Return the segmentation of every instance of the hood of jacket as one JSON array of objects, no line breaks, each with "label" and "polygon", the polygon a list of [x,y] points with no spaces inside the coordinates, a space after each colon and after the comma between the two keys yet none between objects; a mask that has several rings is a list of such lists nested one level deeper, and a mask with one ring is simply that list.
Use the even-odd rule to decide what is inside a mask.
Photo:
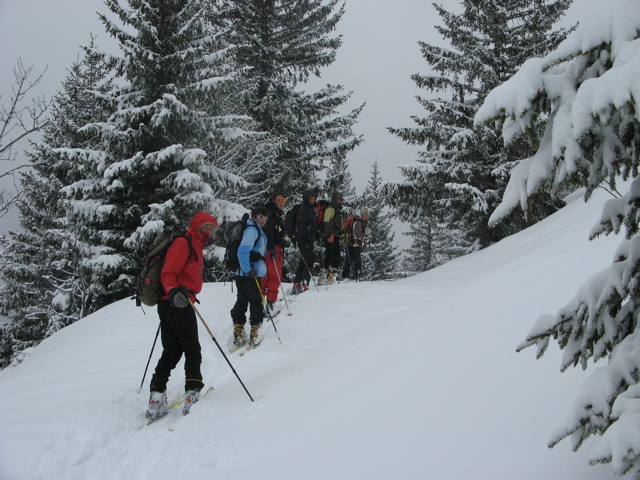
[{"label": "hood of jacket", "polygon": [[217,227],[219,227],[218,223],[213,216],[206,212],[197,212],[192,218],[190,222],[190,228],[200,229],[205,223],[211,223]]},{"label": "hood of jacket", "polygon": [[302,197],[303,203],[305,203],[309,204],[309,200],[311,197],[315,197],[317,196],[315,192],[312,190],[305,190],[304,192],[303,190]]},{"label": "hood of jacket", "polygon": [[213,216],[208,213],[204,212],[199,212],[194,215],[191,220],[187,235],[191,237],[192,239],[197,240],[200,245],[204,248],[208,243],[211,238],[200,229],[204,224],[210,223],[217,227],[219,227],[218,223]]}]

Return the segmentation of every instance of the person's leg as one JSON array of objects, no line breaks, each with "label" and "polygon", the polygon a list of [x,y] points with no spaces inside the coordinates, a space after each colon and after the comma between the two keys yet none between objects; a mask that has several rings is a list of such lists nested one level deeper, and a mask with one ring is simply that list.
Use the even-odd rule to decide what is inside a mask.
[{"label": "person's leg", "polygon": [[175,308],[170,305],[169,301],[158,301],[158,312],[161,324],[161,339],[163,351],[156,367],[155,372],[151,380],[150,388],[152,392],[164,392],[172,371],[182,357],[183,350],[179,340],[174,330],[174,322],[172,321]]}]

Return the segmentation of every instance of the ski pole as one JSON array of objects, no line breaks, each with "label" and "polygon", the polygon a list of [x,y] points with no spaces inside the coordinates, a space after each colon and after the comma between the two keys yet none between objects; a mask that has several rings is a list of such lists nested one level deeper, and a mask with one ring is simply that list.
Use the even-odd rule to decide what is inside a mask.
[{"label": "ski pole", "polygon": [[258,277],[254,277],[258,290],[259,293],[262,299],[263,303],[264,306],[268,316],[272,323],[277,337],[280,343],[281,345],[282,343],[278,333],[275,323],[271,314],[268,307],[268,304],[264,295],[263,295]]},{"label": "ski pole", "polygon": [[279,280],[281,292],[288,312],[288,315],[292,315],[289,309],[288,302],[282,284],[282,280],[279,273],[276,262],[274,258],[272,258],[272,259],[278,280]]},{"label": "ski pole", "polygon": [[200,313],[194,304],[190,297],[189,302],[197,315],[206,329],[212,339],[220,351],[240,383],[253,403],[254,400],[250,394],[246,387],[240,378],[235,369],[229,360],[227,356],[214,336]]},{"label": "ski pole", "polygon": [[160,331],[160,322],[158,326],[158,327],[152,347],[144,372],[141,383],[138,393],[140,393],[142,389],[143,385],[150,362]]}]

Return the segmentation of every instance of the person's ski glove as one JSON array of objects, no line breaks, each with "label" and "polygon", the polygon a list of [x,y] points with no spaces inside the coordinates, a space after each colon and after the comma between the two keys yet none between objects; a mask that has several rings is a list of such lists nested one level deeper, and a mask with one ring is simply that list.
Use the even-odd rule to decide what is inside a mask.
[{"label": "person's ski glove", "polygon": [[252,278],[255,278],[257,276],[257,272],[255,268],[253,268],[248,272],[248,276]]},{"label": "person's ski glove", "polygon": [[171,305],[176,308],[186,308],[189,304],[189,299],[188,292],[187,288],[183,286],[179,286],[172,289],[169,293],[169,300]]}]

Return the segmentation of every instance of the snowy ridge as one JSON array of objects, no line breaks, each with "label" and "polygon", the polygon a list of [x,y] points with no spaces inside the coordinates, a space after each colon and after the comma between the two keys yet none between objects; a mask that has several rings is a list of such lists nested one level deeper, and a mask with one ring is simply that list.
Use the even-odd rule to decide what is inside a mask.
[{"label": "snowy ridge", "polygon": [[[562,354],[555,346],[539,361],[533,350],[515,351],[541,313],[552,314],[569,302],[583,281],[608,266],[620,238],[604,237],[588,242],[588,232],[597,221],[607,194],[598,190],[587,205],[578,199],[550,218],[494,246],[415,277],[395,282],[361,282],[308,290],[291,305],[293,316],[279,315],[280,346],[270,323],[264,323],[262,346],[243,357],[228,357],[256,401],[252,404],[204,328],[200,327],[204,381],[216,390],[194,406],[189,417],[172,410],[167,418],[143,429],[149,376],[141,394],[137,392],[157,327],[155,309],[142,313],[130,299],[115,303],[54,335],[32,350],[22,364],[0,372],[0,478],[4,480],[230,479],[247,480],[351,479],[600,480],[616,479],[609,466],[587,466],[596,442],[586,444],[575,454],[567,441],[550,450],[546,447],[558,425],[564,422],[587,374],[574,369],[559,373]],[[223,348],[231,344],[230,310],[235,298],[229,284],[207,284],[197,307]],[[169,380],[169,399],[182,394],[183,374],[181,363]],[[161,349],[157,344],[149,370],[153,370]]]}]

